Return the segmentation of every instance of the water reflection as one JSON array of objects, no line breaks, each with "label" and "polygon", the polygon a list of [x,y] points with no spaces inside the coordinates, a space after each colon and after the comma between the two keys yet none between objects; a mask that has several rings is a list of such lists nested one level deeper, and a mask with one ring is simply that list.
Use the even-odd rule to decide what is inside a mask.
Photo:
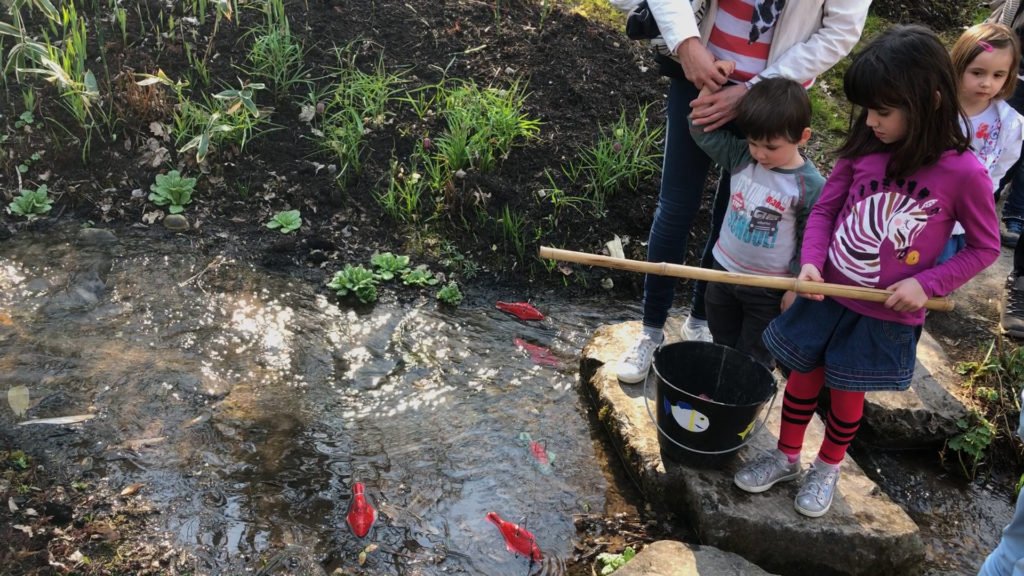
[{"label": "water reflection", "polygon": [[[314,564],[327,571],[358,566],[361,552],[365,571],[384,574],[482,573],[492,574],[561,573],[575,535],[572,514],[603,507],[606,487],[570,369],[536,365],[514,340],[542,343],[570,361],[598,319],[578,314],[529,326],[489,307],[464,307],[453,313],[437,310],[429,297],[422,306],[379,305],[370,315],[358,315],[306,284],[267,275],[220,255],[207,256],[175,243],[140,242],[134,239],[97,243],[71,233],[0,245],[0,350],[11,409],[0,414],[0,423],[89,412],[98,418],[76,429],[74,441],[54,457],[93,462],[94,471],[120,483],[144,482],[167,531],[199,552],[209,573],[231,573],[266,562],[263,573],[283,573]],[[491,510],[529,527],[548,558],[536,566],[507,552],[498,530],[484,519]],[[353,537],[344,520],[353,481],[362,481],[381,515],[366,539]],[[559,456],[550,475],[541,474],[519,436],[526,432]]]}]

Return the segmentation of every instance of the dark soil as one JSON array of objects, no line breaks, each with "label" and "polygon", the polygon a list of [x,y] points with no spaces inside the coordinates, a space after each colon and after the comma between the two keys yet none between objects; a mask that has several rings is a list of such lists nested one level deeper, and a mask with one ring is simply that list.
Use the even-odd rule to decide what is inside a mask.
[{"label": "dark soil", "polygon": [[[0,127],[7,136],[0,149],[0,192],[7,203],[18,189],[47,184],[56,201],[52,216],[27,223],[8,214],[0,215],[0,238],[69,218],[109,228],[142,227],[157,235],[172,234],[159,223],[142,219],[155,207],[145,199],[156,174],[176,167],[200,177],[194,201],[186,211],[189,241],[200,249],[258,263],[270,271],[301,277],[321,285],[346,263],[365,264],[376,250],[406,253],[457,280],[471,299],[473,290],[496,282],[525,299],[554,286],[581,295],[601,289],[599,279],[608,275],[624,298],[639,298],[641,275],[575,268],[547,272],[533,255],[540,244],[598,253],[615,234],[624,239],[626,257],[642,259],[657,197],[656,177],[613,195],[602,218],[588,213],[552,220],[551,206],[538,201],[537,191],[550,187],[547,171],[559,186],[572,191],[560,168],[625,112],[631,117],[647,103],[650,125],[663,126],[666,80],[659,78],[645,46],[627,40],[620,30],[557,7],[548,14],[541,2],[529,0],[409,2],[386,0],[290,0],[287,4],[292,31],[304,40],[311,79],[326,77],[337,64],[333,47],[355,46],[357,66],[369,71],[381,61],[389,72],[401,73],[409,90],[448,78],[472,78],[481,86],[507,87],[517,80],[528,84],[527,114],[543,122],[538,139],[513,149],[495,172],[469,172],[455,183],[449,210],[417,228],[408,228],[386,218],[375,198],[391,176],[390,161],[406,162],[416,142],[443,129],[439,119],[421,121],[408,107],[393,102],[385,127],[368,133],[362,174],[341,186],[325,168],[330,159],[315,152],[309,125],[298,120],[303,92],[278,101],[261,92],[259,104],[273,107],[274,130],[255,138],[242,150],[220,150],[201,167],[151,130],[152,122],[170,123],[173,97],[161,88],[135,86],[133,74],[163,71],[174,80],[191,76],[181,33],[158,42],[149,31],[167,2],[140,0],[128,13],[126,44],[107,13],[90,14],[90,64],[107,96],[101,107],[118,119],[112,131],[95,131],[84,156],[85,135],[62,106],[54,86],[35,80],[35,122],[26,128],[14,125],[24,111],[23,85],[10,76],[0,92]],[[75,473],[45,468],[43,455],[30,455],[28,469],[15,464],[14,448],[5,441],[0,479],[4,505],[0,515],[0,572],[14,574],[66,573],[74,551],[99,561],[78,567],[76,574],[180,574],[177,551],[145,542],[145,510],[133,506],[131,495],[119,496],[94,483],[68,491]],[[636,514],[629,518],[584,517],[579,523],[582,539],[575,573],[589,574],[594,554],[630,543],[643,544],[663,531]],[[244,7],[232,22],[224,22],[216,34],[211,63],[212,86],[192,86],[194,96],[237,86],[248,45],[244,31],[263,18],[258,11]],[[878,15],[950,29],[968,22],[975,4],[889,0],[873,3]],[[524,258],[516,255],[493,222],[506,206],[522,214],[526,223],[554,222],[530,237]],[[288,237],[263,227],[274,213],[286,209],[301,209],[304,226]],[[703,214],[693,231],[688,262],[693,263],[708,230]],[[186,40],[203,51],[214,29],[210,17]],[[7,503],[37,511],[33,523],[13,526]],[[469,207],[482,203],[493,220],[487,225],[465,225]],[[152,144],[169,148],[167,161],[153,165],[145,160]],[[474,277],[467,267],[444,262],[475,261],[480,273]],[[30,169],[19,177],[20,164]]]}]

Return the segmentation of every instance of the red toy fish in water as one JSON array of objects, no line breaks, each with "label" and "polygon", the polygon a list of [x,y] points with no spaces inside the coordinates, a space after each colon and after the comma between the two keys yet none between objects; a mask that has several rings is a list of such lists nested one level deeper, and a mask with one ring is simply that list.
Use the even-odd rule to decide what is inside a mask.
[{"label": "red toy fish in water", "polygon": [[550,475],[553,471],[552,465],[555,460],[555,454],[547,451],[546,442],[540,441],[534,441],[528,432],[522,432],[519,436],[520,442],[526,445],[533,460],[539,471],[545,475]]},{"label": "red toy fish in water", "polygon": [[516,524],[504,520],[496,512],[489,512],[486,516],[487,520],[491,522],[498,527],[505,541],[507,550],[515,554],[529,557],[532,562],[540,561],[543,557],[541,551],[536,543],[536,539],[532,533]]},{"label": "red toy fish in water", "polygon": [[519,347],[527,351],[532,361],[536,364],[544,366],[557,367],[561,367],[562,363],[548,348],[538,345],[530,343],[520,338],[514,338],[514,344]]},{"label": "red toy fish in water", "polygon": [[498,309],[511,314],[522,320],[542,320],[546,317],[532,305],[526,302],[517,302],[511,303],[499,301],[495,303]]},{"label": "red toy fish in water", "polygon": [[361,538],[366,536],[370,529],[377,519],[377,512],[374,508],[367,500],[365,494],[365,486],[360,482],[356,482],[352,488],[352,498],[346,518],[347,523],[352,531],[356,536]]}]

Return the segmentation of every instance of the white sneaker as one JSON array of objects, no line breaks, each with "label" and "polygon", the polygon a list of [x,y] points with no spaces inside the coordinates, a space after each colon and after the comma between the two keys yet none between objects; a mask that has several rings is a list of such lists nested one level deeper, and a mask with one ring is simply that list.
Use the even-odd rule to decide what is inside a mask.
[{"label": "white sneaker", "polygon": [[692,341],[713,342],[713,338],[706,322],[692,326],[690,324],[690,318],[688,317],[686,321],[683,322],[681,330],[681,336],[683,340]]},{"label": "white sneaker", "polygon": [[653,354],[661,344],[661,341],[656,341],[645,333],[641,333],[640,337],[636,340],[632,347],[621,357],[617,364],[616,369],[618,379],[626,383],[633,384],[645,381],[653,360]]}]

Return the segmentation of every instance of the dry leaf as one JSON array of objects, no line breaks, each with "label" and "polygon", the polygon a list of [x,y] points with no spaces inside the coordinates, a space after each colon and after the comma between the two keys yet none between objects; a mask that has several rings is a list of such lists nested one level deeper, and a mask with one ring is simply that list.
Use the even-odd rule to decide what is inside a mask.
[{"label": "dry leaf", "polygon": [[164,214],[162,210],[156,210],[144,213],[142,216],[142,221],[147,224],[152,224],[156,222],[162,218]]},{"label": "dry leaf", "polygon": [[30,396],[28,386],[20,385],[9,389],[7,396],[9,404],[17,417],[21,417],[25,415],[30,405]]},{"label": "dry leaf", "polygon": [[310,122],[315,117],[316,113],[316,107],[308,104],[301,105],[301,110],[298,119],[302,122]]},{"label": "dry leaf", "polygon": [[31,527],[23,525],[13,525],[12,527],[23,532],[27,534],[30,538],[34,536],[34,533]]},{"label": "dry leaf", "polygon": [[9,497],[8,503],[10,511],[13,513],[18,511],[18,507],[14,501],[13,497]]},{"label": "dry leaf", "polygon": [[139,483],[134,483],[124,488],[119,494],[121,497],[125,497],[130,496],[138,492],[145,484]]}]

